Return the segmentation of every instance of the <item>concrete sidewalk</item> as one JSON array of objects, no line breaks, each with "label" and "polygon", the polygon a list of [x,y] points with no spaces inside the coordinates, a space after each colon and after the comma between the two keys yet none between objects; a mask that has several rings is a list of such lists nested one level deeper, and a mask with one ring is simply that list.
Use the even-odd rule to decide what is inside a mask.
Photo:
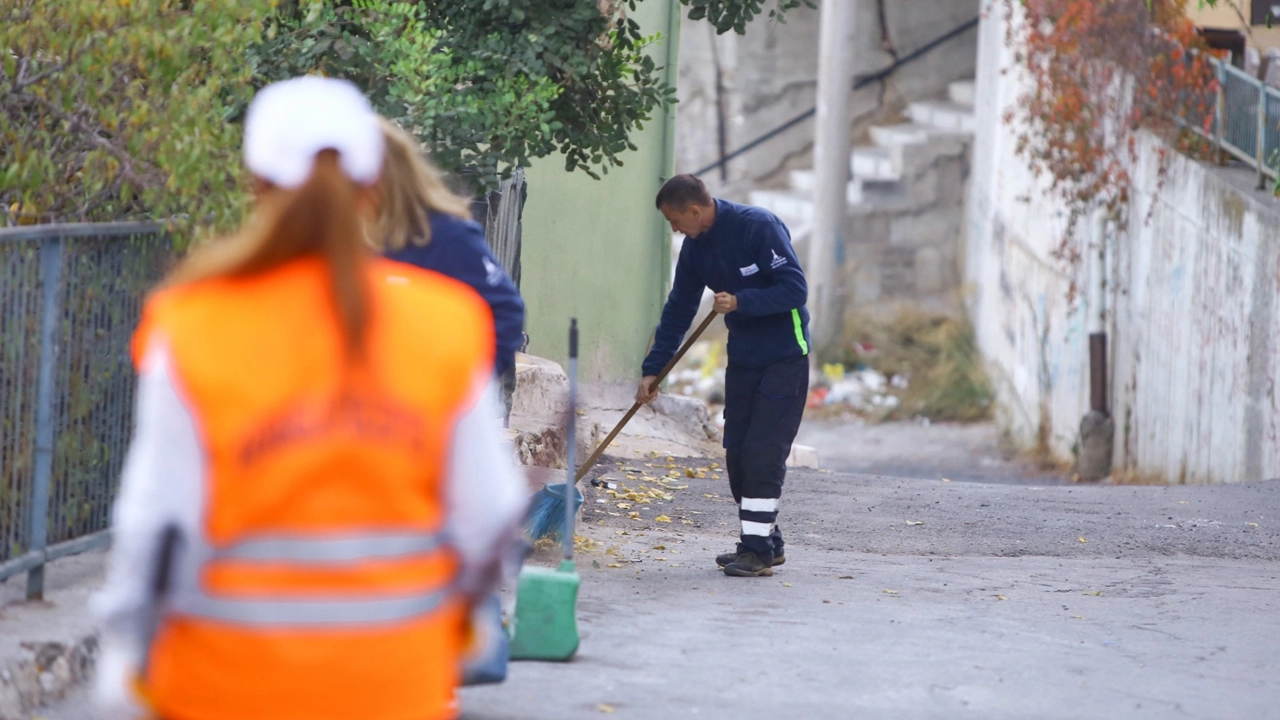
[{"label": "concrete sidewalk", "polygon": [[95,623],[89,609],[89,597],[103,583],[105,558],[103,550],[60,559],[47,566],[45,602],[25,601],[26,574],[15,576],[0,584],[0,720],[15,720],[27,717],[26,713],[32,709],[59,699],[69,690],[82,683],[92,671],[97,648]]}]

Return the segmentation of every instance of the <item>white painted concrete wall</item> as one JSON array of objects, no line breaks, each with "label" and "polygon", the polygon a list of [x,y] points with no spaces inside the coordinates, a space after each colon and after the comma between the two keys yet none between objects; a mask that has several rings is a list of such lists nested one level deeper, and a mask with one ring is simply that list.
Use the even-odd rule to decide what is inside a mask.
[{"label": "white painted concrete wall", "polygon": [[[1111,409],[1116,421],[1115,467],[1176,482],[1235,482],[1280,476],[1279,410],[1274,379],[1280,360],[1280,205],[1266,193],[1253,192],[1249,173],[1204,166],[1169,151],[1153,136],[1141,138],[1128,223],[1109,244],[1106,293]],[[1085,265],[1069,268],[1051,254],[1064,232],[1066,211],[1015,152],[1016,132],[1002,117],[1016,103],[1022,80],[1013,66],[999,3],[988,0],[989,9],[980,32],[977,84],[977,132],[967,212],[965,277],[970,289],[969,308],[999,396],[1000,419],[1017,442],[1030,448],[1041,441],[1060,459],[1071,460],[1081,418],[1088,409],[1089,391]],[[1158,157],[1165,151],[1172,157],[1160,182]],[[1081,290],[1074,302],[1067,300],[1073,280]]]}]

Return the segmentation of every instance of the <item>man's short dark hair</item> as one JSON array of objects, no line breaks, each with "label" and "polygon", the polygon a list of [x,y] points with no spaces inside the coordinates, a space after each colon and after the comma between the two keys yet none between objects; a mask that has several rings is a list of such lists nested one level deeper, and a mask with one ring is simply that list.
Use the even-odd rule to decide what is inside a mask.
[{"label": "man's short dark hair", "polygon": [[704,206],[709,206],[715,203],[705,184],[696,176],[689,174],[680,174],[669,179],[661,188],[656,199],[656,206],[660,210],[665,206],[677,211],[683,211],[693,204]]}]

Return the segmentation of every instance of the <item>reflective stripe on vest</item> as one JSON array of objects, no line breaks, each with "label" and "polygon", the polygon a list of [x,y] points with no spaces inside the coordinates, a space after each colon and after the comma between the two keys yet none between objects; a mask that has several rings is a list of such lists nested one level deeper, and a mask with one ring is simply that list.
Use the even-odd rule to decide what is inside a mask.
[{"label": "reflective stripe on vest", "polygon": [[433,611],[439,607],[446,597],[446,590],[390,598],[325,600],[257,600],[212,598],[202,593],[176,598],[169,608],[176,613],[238,624],[269,626],[318,626],[384,623],[410,619]]},{"label": "reflective stripe on vest", "polygon": [[449,595],[448,587],[405,594],[390,595],[383,593],[362,596],[344,595],[340,597],[315,596],[302,599],[282,599],[277,596],[225,598],[212,595],[202,589],[199,579],[200,568],[220,561],[286,563],[314,569],[329,565],[348,567],[355,563],[392,559],[406,559],[439,551],[443,544],[438,534],[416,532],[355,534],[343,537],[305,538],[294,536],[258,537],[216,550],[205,542],[196,542],[193,560],[180,575],[183,579],[167,604],[167,611],[176,614],[250,626],[313,626],[374,624],[408,620],[437,610]]},{"label": "reflective stripe on vest", "polygon": [[349,563],[370,560],[402,558],[428,553],[440,548],[439,536],[416,533],[357,535],[339,538],[307,539],[296,537],[263,537],[241,542],[214,552],[214,560],[282,561],[303,564]]}]

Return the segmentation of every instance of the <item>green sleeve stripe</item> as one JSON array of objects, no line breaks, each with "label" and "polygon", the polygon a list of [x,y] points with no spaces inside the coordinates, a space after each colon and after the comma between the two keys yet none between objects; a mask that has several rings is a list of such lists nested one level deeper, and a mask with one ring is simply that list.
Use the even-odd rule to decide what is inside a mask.
[{"label": "green sleeve stripe", "polygon": [[799,345],[802,350],[802,355],[808,355],[809,351],[808,344],[805,339],[801,318],[798,309],[793,309],[792,312],[796,337]]}]

